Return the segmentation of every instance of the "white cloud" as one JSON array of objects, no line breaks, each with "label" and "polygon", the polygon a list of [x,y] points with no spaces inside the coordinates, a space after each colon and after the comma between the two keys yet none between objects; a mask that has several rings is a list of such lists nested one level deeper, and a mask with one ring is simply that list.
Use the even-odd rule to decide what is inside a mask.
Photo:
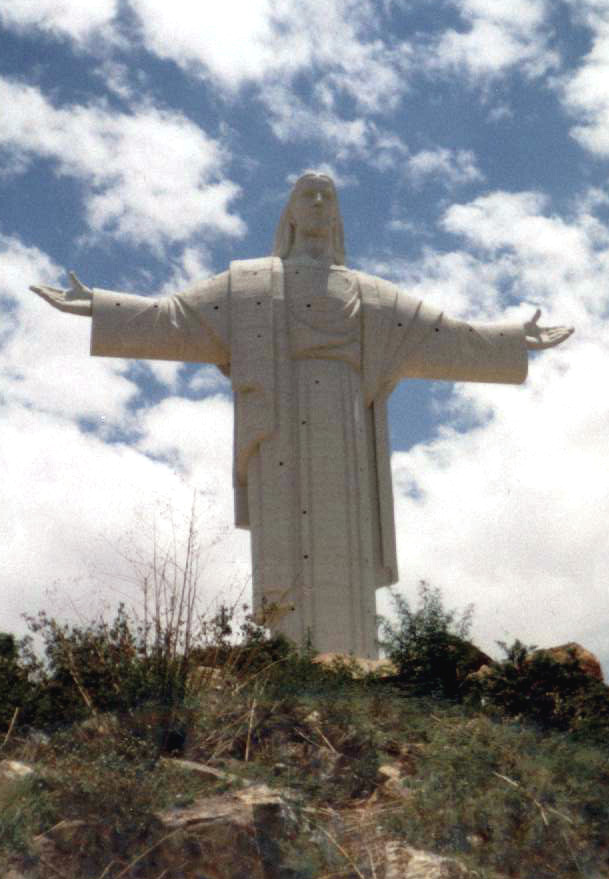
[{"label": "white cloud", "polygon": [[387,227],[391,232],[400,233],[406,232],[414,235],[421,234],[421,230],[414,221],[401,218],[396,218],[391,220],[387,223]]},{"label": "white cloud", "polygon": [[89,0],[85,3],[79,0],[19,0],[0,0],[0,23],[7,27],[19,30],[37,29],[61,36],[66,35],[79,42],[90,37],[94,31],[108,26],[118,11],[118,0]]},{"label": "white cloud", "polygon": [[372,42],[365,42],[346,29],[346,33],[337,37],[335,46],[329,45],[326,57],[319,59],[329,71],[317,86],[317,93],[326,95],[328,105],[332,106],[336,95],[343,93],[353,100],[362,111],[386,113],[395,109],[409,86],[412,51],[406,43],[393,48],[379,39]]},{"label": "white cloud", "polygon": [[491,319],[501,309],[500,284],[512,278],[513,270],[510,258],[502,257],[490,261],[478,258],[464,250],[441,253],[427,247],[419,259],[363,260],[360,266],[363,270],[395,282],[406,293],[430,302],[451,316],[466,319],[480,320]]},{"label": "white cloud", "polygon": [[195,283],[212,275],[210,251],[204,246],[198,245],[185,247],[178,262],[173,263],[171,275],[162,287],[160,292],[166,294],[172,294],[183,290]]},{"label": "white cloud", "polygon": [[[213,81],[216,86],[233,93],[251,82],[261,87],[264,105],[270,105],[265,86],[279,83],[291,85],[292,78],[303,73],[311,79],[316,95],[314,102],[331,110],[339,95],[347,95],[364,112],[385,112],[395,108],[408,86],[413,51],[408,44],[394,40],[372,0],[230,0],[209,7],[181,0],[168,4],[162,0],[127,0],[126,5],[139,27],[139,35],[145,48],[160,58],[171,60],[191,75]],[[104,56],[113,45],[125,42],[117,16],[118,0],[93,0],[85,5],[77,0],[29,0],[0,0],[0,19],[5,26],[22,29],[43,29],[55,35],[71,37],[79,44],[86,40],[88,49]],[[134,92],[120,65],[106,56],[104,64],[110,89],[127,99]]]},{"label": "white cloud", "polygon": [[544,0],[467,0],[454,0],[459,12],[469,29],[464,31],[452,29],[445,30],[431,47],[427,46],[423,49],[423,63],[432,71],[436,69],[466,71],[472,78],[484,78],[502,73],[516,66],[527,75],[537,76],[556,66],[558,62],[557,55],[547,47],[549,4]]},{"label": "white cloud", "polygon": [[228,509],[223,511],[227,519],[232,509],[232,496],[224,487],[232,485],[232,441],[218,443],[218,436],[230,439],[233,419],[232,401],[224,395],[207,396],[205,401],[175,397],[167,398],[153,407],[143,410],[138,414],[137,421],[141,436],[137,447],[146,453],[172,461],[179,469],[196,481],[199,490],[229,499]]},{"label": "white cloud", "polygon": [[[279,139],[320,140],[332,151],[328,158],[334,163],[357,155],[382,170],[390,168],[405,154],[400,138],[371,121],[368,116],[394,111],[409,87],[413,54],[410,46],[393,38],[373,0],[253,0],[245,5],[239,0],[229,0],[211,9],[182,0],[171,6],[160,0],[129,0],[129,7],[136,16],[143,45],[156,56],[173,61],[193,77],[201,77],[232,96],[245,85],[254,84],[262,112]],[[212,202],[208,178],[223,164],[218,146],[180,117],[163,118],[163,132],[158,132],[158,112],[138,111],[132,125],[128,116],[100,118],[100,108],[93,119],[93,108],[71,108],[70,116],[80,116],[79,122],[93,124],[92,140],[101,159],[93,171],[94,191],[88,213],[93,228],[113,229],[136,241],[148,236],[149,223],[141,224],[142,212],[148,220],[157,213],[180,234],[180,226],[192,226],[194,212],[201,216],[215,211],[223,231],[238,231],[238,219],[227,214],[227,204],[237,191],[227,183],[218,192],[218,203]],[[134,101],[138,91],[122,64],[103,52],[109,31],[90,46],[105,58],[96,71],[105,77],[107,88],[125,100]],[[155,205],[149,207],[150,187],[141,186],[142,141],[145,137],[147,165],[151,163]],[[295,76],[305,76],[311,83],[311,96],[298,99],[292,85]],[[184,183],[182,199],[173,198],[173,192],[159,205],[162,193],[173,178]],[[208,202],[202,212],[199,192],[190,204],[188,195],[199,188],[199,174],[206,178]],[[69,147],[64,143],[51,154],[61,153],[61,168],[73,174],[75,161],[68,163]],[[337,110],[339,99],[346,97],[356,106],[349,119]],[[168,155],[168,141],[179,141],[185,154]],[[78,145],[80,141],[71,130],[62,140]],[[121,35],[116,21],[111,32],[115,42]],[[65,126],[54,112],[51,127]],[[129,199],[129,212],[123,216],[124,199]],[[67,15],[64,24],[68,34],[72,19]],[[187,147],[197,139],[196,152]],[[193,167],[192,153],[201,157]],[[85,163],[90,174],[93,160]],[[75,162],[82,164],[80,149]]]},{"label": "white cloud", "polygon": [[499,104],[489,112],[488,117],[489,122],[497,123],[507,119],[514,119],[514,112],[512,108],[506,104]]},{"label": "white cloud", "polygon": [[268,104],[269,122],[276,137],[282,142],[301,141],[321,142],[329,152],[334,162],[342,163],[356,158],[368,162],[381,170],[393,167],[409,153],[407,147],[397,134],[385,130],[370,119],[363,116],[347,119],[330,110],[319,109],[300,100],[294,92],[278,85],[265,88],[265,100]]},{"label": "white cloud", "polygon": [[[279,141],[321,142],[328,151],[327,163],[335,165],[356,157],[383,169],[393,167],[406,150],[399,137],[375,124],[369,116],[394,111],[408,88],[413,53],[407,44],[396,42],[382,26],[379,11],[371,0],[255,0],[244,6],[241,0],[229,0],[211,10],[180,0],[177,11],[160,0],[130,0],[139,17],[143,41],[152,52],[172,60],[193,75],[211,80],[217,87],[232,94],[248,83],[256,86],[261,111]],[[293,86],[295,76],[305,77],[311,84],[311,95],[305,98],[298,95]],[[337,109],[339,99],[346,97],[355,105],[349,119]]]},{"label": "white cloud", "polygon": [[547,0],[459,0],[456,4],[465,19],[488,19],[510,27],[518,26],[524,30],[538,27],[544,24],[548,9]]},{"label": "white cloud", "polygon": [[372,109],[392,106],[404,90],[404,69],[409,63],[408,47],[401,45],[392,47],[381,39],[378,15],[370,0],[296,0],[254,0],[245,4],[239,0],[229,0],[210,9],[182,0],[171,6],[161,0],[131,0],[131,5],[139,17],[144,42],[149,49],[162,57],[169,58],[190,71],[211,77],[225,88],[236,89],[246,82],[284,81],[299,72],[314,71],[317,79],[321,71],[328,73],[328,78],[317,83],[321,94],[325,89],[327,100],[331,101],[336,93],[345,91],[362,106]]},{"label": "white cloud", "polygon": [[443,225],[446,230],[466,238],[470,244],[497,259],[497,253],[504,253],[511,264],[515,291],[521,298],[525,297],[545,305],[553,311],[560,311],[565,321],[583,321],[587,324],[595,316],[602,316],[607,306],[607,298],[603,291],[609,256],[609,231],[590,212],[599,198],[585,199],[574,217],[568,220],[556,215],[547,216],[547,199],[538,193],[513,193],[497,192],[479,198],[466,205],[454,205],[444,214]]},{"label": "white cloud", "polygon": [[[571,341],[563,349],[534,360],[527,386],[516,389],[487,386],[459,386],[452,400],[465,418],[483,420],[483,426],[463,434],[446,428],[436,441],[394,455],[400,560],[403,579],[409,583],[425,577],[444,589],[449,606],[476,603],[476,643],[492,651],[494,639],[522,640],[547,646],[576,639],[609,662],[606,646],[606,625],[609,609],[605,572],[609,563],[609,551],[605,537],[609,508],[609,477],[606,465],[606,439],[609,428],[609,415],[598,403],[603,384],[597,377],[607,374],[609,366],[609,333],[595,343]],[[420,493],[418,500],[407,494],[413,478]]]},{"label": "white cloud", "polygon": [[271,109],[271,118],[270,123],[274,133],[281,141],[286,142],[294,139],[316,141],[324,141],[330,146],[338,150],[337,157],[341,162],[354,155],[363,155],[369,152],[372,129],[371,124],[362,118],[347,120],[327,111],[319,113],[313,108],[300,101],[295,94],[279,86],[271,91],[267,88],[267,95]]},{"label": "white cloud", "polygon": [[[35,613],[44,607],[54,612],[67,612],[74,601],[87,621],[106,604],[116,605],[119,599],[136,602],[137,592],[129,582],[131,573],[118,551],[127,544],[131,552],[147,552],[150,535],[138,525],[138,514],[149,516],[157,505],[170,506],[180,518],[187,514],[195,490],[199,498],[200,526],[199,537],[204,549],[203,598],[205,605],[219,595],[234,599],[235,586],[246,586],[249,568],[248,534],[234,531],[231,524],[232,504],[230,478],[223,480],[211,473],[202,456],[197,473],[177,473],[174,460],[157,460],[126,444],[108,443],[94,435],[81,432],[73,422],[61,420],[34,409],[12,406],[4,409],[0,425],[0,449],[11,452],[0,490],[3,512],[0,533],[4,556],[0,610],[1,628],[21,630],[19,615],[23,612]],[[230,445],[232,432],[223,422],[210,429],[215,411],[200,401],[197,416],[208,429],[208,440],[201,443],[205,454],[214,449],[214,463]],[[174,419],[173,428],[182,435],[185,425]]]},{"label": "white cloud", "polygon": [[[493,297],[475,301],[480,292],[490,288],[494,272],[503,283],[495,292],[494,315],[526,316],[537,303],[543,308],[542,324],[574,323],[577,332],[562,346],[532,358],[527,384],[516,388],[491,385],[457,384],[444,408],[444,423],[435,439],[393,456],[402,580],[412,586],[422,577],[443,589],[448,606],[477,605],[475,640],[497,656],[496,638],[548,645],[576,639],[602,657],[609,672],[606,632],[609,604],[605,573],[609,564],[606,524],[609,517],[609,471],[605,463],[609,416],[603,404],[605,376],[609,374],[609,297],[606,281],[609,252],[609,234],[593,215],[594,206],[604,201],[596,192],[585,198],[569,218],[549,214],[548,203],[539,194],[531,193],[495,193],[447,210],[443,222],[446,229],[464,238],[478,253],[475,257],[463,251],[440,255],[428,252],[419,270],[423,279],[436,269],[436,290],[427,279],[410,289],[445,307],[448,314],[468,313],[489,319]],[[502,300],[511,292],[531,304],[505,310]],[[451,268],[458,295],[452,308],[449,303]]]},{"label": "white cloud", "polygon": [[181,376],[183,364],[178,362],[155,360],[140,360],[130,363],[130,376],[136,384],[144,383],[151,377],[162,386],[167,392],[178,393],[181,383]]},{"label": "white cloud", "polygon": [[191,378],[188,384],[190,391],[194,393],[229,393],[231,388],[230,381],[215,366],[207,365],[198,368],[195,373]]},{"label": "white cloud", "polygon": [[146,47],[161,57],[169,58],[185,68],[202,72],[204,68],[226,85],[235,88],[247,79],[260,78],[274,66],[294,68],[308,61],[306,45],[291,41],[292,58],[273,42],[274,29],[271,17],[274,5],[268,0],[258,0],[244,4],[233,0],[215,5],[213,9],[181,0],[168,4],[159,0],[132,0],[131,5],[138,17]]},{"label": "white cloud", "polygon": [[320,174],[324,174],[331,177],[337,187],[345,187],[357,184],[356,176],[344,174],[336,169],[334,165],[327,162],[317,163],[314,167],[303,166],[300,171],[286,175],[286,182],[292,185],[296,182],[299,177],[309,171],[314,171]]},{"label": "white cloud", "polygon": [[102,105],[54,107],[38,89],[0,78],[0,102],[5,109],[0,137],[0,145],[30,157],[52,160],[59,174],[77,178],[86,185],[86,215],[90,229],[96,233],[109,232],[130,242],[159,248],[167,241],[186,240],[201,229],[228,235],[239,235],[245,230],[239,216],[229,213],[228,206],[240,191],[235,184],[222,176],[228,156],[220,144],[180,114],[147,107],[132,114],[113,114]]},{"label": "white cloud", "polygon": [[[207,602],[221,594],[234,599],[236,589],[247,585],[249,566],[248,534],[233,530],[231,474],[232,410],[226,396],[194,401],[171,397],[144,408],[132,409],[138,379],[151,364],[140,364],[125,377],[126,363],[113,358],[88,358],[89,319],[59,313],[26,289],[30,282],[58,283],[59,270],[45,254],[12,238],[0,238],[0,255],[3,269],[0,290],[5,321],[0,337],[0,449],[5,466],[0,487],[0,541],[3,551],[0,627],[21,631],[20,612],[35,613],[44,606],[55,612],[68,612],[75,601],[87,620],[107,602],[115,605],[120,598],[135,599],[133,587],[127,584],[130,574],[117,549],[127,541],[132,550],[149,536],[138,531],[137,511],[149,512],[159,503],[170,504],[179,516],[187,514],[194,490],[200,499],[200,535],[204,550],[204,589]],[[131,446],[120,439],[123,435],[137,438]]]},{"label": "white cloud", "polygon": [[[587,23],[592,31],[593,39],[592,47],[575,73],[571,73],[562,80],[561,87],[565,105],[579,123],[572,129],[572,134],[582,146],[598,156],[605,157],[609,156],[609,13],[604,3],[598,13],[590,14],[587,18]],[[588,3],[583,9],[590,8]]]},{"label": "white cloud", "polygon": [[453,150],[441,147],[423,150],[411,156],[407,164],[407,171],[410,177],[416,185],[420,185],[430,178],[435,182],[439,182],[451,187],[483,180],[484,176],[477,166],[475,154],[470,150]]},{"label": "white cloud", "polygon": [[61,272],[45,254],[33,248],[28,248],[16,239],[1,236],[0,243],[3,270],[0,282],[0,292],[12,316],[9,332],[3,334],[2,360],[0,370],[0,393],[6,403],[33,407],[61,418],[105,420],[108,425],[117,423],[137,388],[123,376],[123,362],[119,360],[92,360],[85,381],[81,377],[81,364],[89,349],[89,328],[87,319],[67,316],[54,310],[27,289],[30,283],[49,283],[57,285]]},{"label": "white cloud", "polygon": [[106,57],[91,72],[101,80],[105,89],[127,102],[136,101],[138,95],[145,91],[148,84],[148,79],[142,70],[134,71],[124,64]]}]

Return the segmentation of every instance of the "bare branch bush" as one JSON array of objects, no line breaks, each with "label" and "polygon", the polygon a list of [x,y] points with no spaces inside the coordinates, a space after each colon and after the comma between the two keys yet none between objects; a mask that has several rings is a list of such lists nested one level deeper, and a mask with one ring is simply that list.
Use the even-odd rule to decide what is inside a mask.
[{"label": "bare branch bush", "polygon": [[[223,648],[235,637],[234,624],[237,617],[246,611],[242,601],[244,586],[239,589],[238,596],[231,604],[206,601],[204,577],[210,554],[226,537],[226,528],[209,536],[199,509],[200,500],[194,491],[188,512],[181,514],[171,504],[157,505],[153,511],[139,516],[139,527],[125,539],[118,552],[129,567],[128,581],[130,596],[135,586],[136,599],[130,601],[130,615],[135,624],[139,651],[142,657],[165,668],[166,672],[185,687],[193,660],[193,651],[214,645],[216,650]],[[228,583],[227,592],[234,593],[236,584]]]}]

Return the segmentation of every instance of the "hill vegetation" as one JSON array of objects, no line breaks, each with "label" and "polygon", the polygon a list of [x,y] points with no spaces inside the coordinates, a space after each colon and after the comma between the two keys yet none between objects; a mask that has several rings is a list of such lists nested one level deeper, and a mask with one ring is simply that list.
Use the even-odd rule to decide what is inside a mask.
[{"label": "hill vegetation", "polygon": [[[460,615],[444,609],[439,592],[422,583],[417,609],[397,598],[398,624],[383,626],[384,646],[392,666],[366,672],[355,659],[321,663],[311,650],[298,650],[248,621],[235,634],[231,612],[224,608],[205,626],[205,636],[180,649],[171,629],[142,630],[121,607],[114,621],[77,626],[62,624],[44,614],[29,623],[44,645],[44,656],[34,654],[31,640],[0,635],[0,873],[36,879],[210,878],[220,856],[192,830],[168,830],[180,818],[212,801],[217,813],[244,791],[281,805],[280,813],[269,811],[257,842],[261,876],[297,879],[344,877],[382,879],[390,875],[377,856],[379,842],[412,846],[458,860],[463,877],[543,879],[609,876],[609,688],[585,671],[574,652],[561,661],[518,642],[506,647],[503,661],[492,662],[470,642],[471,609]],[[236,867],[231,875],[226,867],[221,879],[259,874]]]}]

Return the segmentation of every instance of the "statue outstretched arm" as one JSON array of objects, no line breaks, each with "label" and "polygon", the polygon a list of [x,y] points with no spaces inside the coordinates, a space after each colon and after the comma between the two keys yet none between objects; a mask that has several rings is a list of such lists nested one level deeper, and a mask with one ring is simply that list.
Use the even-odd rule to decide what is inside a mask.
[{"label": "statue outstretched arm", "polygon": [[67,291],[47,286],[34,286],[30,288],[54,307],[65,312],[92,317],[91,354],[98,356],[202,362],[225,366],[230,362],[228,331],[228,272],[198,283],[184,293],[158,298],[148,297],[86,287],[70,272],[72,285]]},{"label": "statue outstretched arm", "polygon": [[[411,301],[397,299],[396,324],[403,327],[390,370],[393,384],[404,378],[419,378],[455,381],[504,383],[520,384],[525,380],[528,368],[528,351],[545,349],[559,344],[570,336],[573,330],[566,327],[541,327],[536,323],[541,313],[538,309],[532,319],[522,324],[514,322],[475,323],[452,319],[422,303],[414,307]],[[400,308],[405,310],[400,317]]]},{"label": "statue outstretched arm", "polygon": [[390,362],[384,371],[392,387],[402,379],[415,378],[455,381],[505,383],[521,383],[527,378],[528,356],[524,326],[516,322],[475,323],[449,318],[441,311],[400,294],[397,299],[390,336],[385,347]]}]

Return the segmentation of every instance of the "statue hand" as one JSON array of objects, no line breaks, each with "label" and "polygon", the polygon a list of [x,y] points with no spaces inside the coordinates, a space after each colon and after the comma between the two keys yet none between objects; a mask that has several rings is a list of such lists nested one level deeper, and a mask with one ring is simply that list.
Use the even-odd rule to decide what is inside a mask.
[{"label": "statue hand", "polygon": [[38,286],[32,285],[29,289],[36,293],[57,309],[70,313],[88,316],[92,315],[92,302],[93,294],[91,290],[80,282],[74,272],[69,272],[72,285],[67,291],[48,286]]},{"label": "statue hand", "polygon": [[538,326],[537,322],[541,314],[540,309],[537,309],[532,319],[528,321],[524,324],[525,338],[527,349],[539,350],[549,348],[559,344],[565,340],[574,332],[574,328],[564,327],[542,327]]}]

